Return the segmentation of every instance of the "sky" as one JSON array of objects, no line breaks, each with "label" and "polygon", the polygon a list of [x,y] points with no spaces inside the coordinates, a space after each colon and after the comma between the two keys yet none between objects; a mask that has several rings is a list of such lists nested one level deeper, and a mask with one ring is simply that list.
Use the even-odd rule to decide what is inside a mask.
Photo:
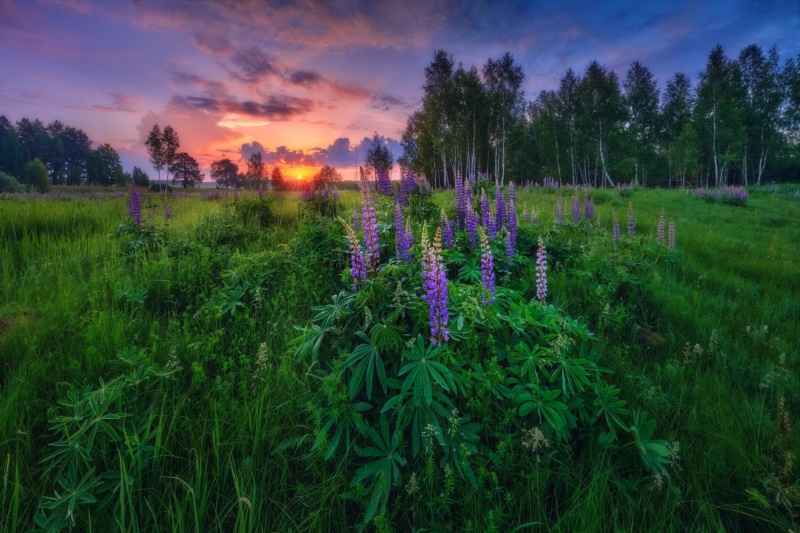
[{"label": "sky", "polygon": [[154,176],[143,141],[154,124],[174,126],[180,136],[181,149],[196,158],[207,173],[211,162],[227,157],[238,163],[255,151],[261,152],[269,166],[281,165],[287,175],[309,177],[323,164],[335,165],[350,180],[376,132],[397,157],[403,152],[399,142],[408,116],[421,104],[423,71],[437,48],[450,52],[460,64],[481,66],[509,50],[525,72],[525,96],[531,100],[543,89],[554,89],[568,68],[581,72],[595,58],[622,77],[632,61],[638,60],[651,69],[662,85],[679,70],[696,80],[712,48],[719,42],[731,58],[749,44],[779,48],[782,60],[800,53],[800,0],[652,1],[530,1],[407,0],[321,1],[303,0],[161,0],[0,0],[0,113],[15,122],[23,117],[54,120],[83,129],[95,143],[109,143],[119,152],[126,171],[136,164]]}]

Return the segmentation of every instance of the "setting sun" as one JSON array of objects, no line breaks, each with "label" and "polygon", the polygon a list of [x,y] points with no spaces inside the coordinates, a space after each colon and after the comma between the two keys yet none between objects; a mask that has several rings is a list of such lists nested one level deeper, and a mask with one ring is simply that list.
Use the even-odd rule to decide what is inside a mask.
[{"label": "setting sun", "polygon": [[301,180],[302,178],[301,174],[300,176],[299,174],[297,177],[298,180]]}]

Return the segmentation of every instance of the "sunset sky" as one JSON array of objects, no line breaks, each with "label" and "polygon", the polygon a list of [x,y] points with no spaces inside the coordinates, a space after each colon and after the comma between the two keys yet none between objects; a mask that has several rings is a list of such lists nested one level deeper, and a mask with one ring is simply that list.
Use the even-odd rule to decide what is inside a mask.
[{"label": "sunset sky", "polygon": [[281,163],[293,174],[311,175],[313,168],[328,162],[353,177],[353,165],[360,164],[373,131],[385,136],[396,157],[402,153],[398,142],[409,113],[419,106],[424,69],[436,48],[445,49],[466,65],[480,64],[509,50],[524,69],[526,97],[533,99],[540,90],[554,88],[569,66],[580,72],[594,58],[621,74],[637,59],[650,67],[662,84],[677,71],[684,71],[695,80],[713,46],[718,42],[734,58],[746,44],[778,45],[782,59],[800,53],[800,4],[797,0],[702,2],[614,2],[388,1],[164,1],[0,0],[0,113],[15,121],[23,117],[60,121],[82,129],[96,142],[112,144],[119,152],[126,171],[138,164],[154,176],[142,141],[153,124],[172,125],[180,135],[181,149],[196,157],[206,170],[211,161],[227,157],[235,161],[257,149],[263,151],[270,166]]}]

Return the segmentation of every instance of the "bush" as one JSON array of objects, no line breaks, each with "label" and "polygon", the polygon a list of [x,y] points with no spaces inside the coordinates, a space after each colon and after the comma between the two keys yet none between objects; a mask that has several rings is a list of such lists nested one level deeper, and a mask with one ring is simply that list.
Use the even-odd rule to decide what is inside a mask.
[{"label": "bush", "polygon": [[15,193],[22,192],[22,188],[19,182],[13,177],[0,171],[0,193]]},{"label": "bush", "polygon": [[41,193],[49,192],[50,186],[47,176],[47,170],[43,162],[38,157],[26,164],[22,171],[21,182],[32,187],[35,190]]},{"label": "bush", "polygon": [[246,222],[252,220],[256,222],[262,227],[267,227],[271,225],[275,222],[276,218],[274,210],[274,198],[270,196],[266,196],[261,198],[245,198],[234,204],[236,211],[242,218]]}]

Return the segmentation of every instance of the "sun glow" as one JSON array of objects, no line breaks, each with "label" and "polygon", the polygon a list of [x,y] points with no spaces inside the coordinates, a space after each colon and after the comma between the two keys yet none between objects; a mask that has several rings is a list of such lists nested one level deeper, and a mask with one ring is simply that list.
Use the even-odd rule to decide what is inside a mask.
[{"label": "sun glow", "polygon": [[299,174],[297,177],[297,180],[301,180],[302,178],[301,174],[300,176]]}]

